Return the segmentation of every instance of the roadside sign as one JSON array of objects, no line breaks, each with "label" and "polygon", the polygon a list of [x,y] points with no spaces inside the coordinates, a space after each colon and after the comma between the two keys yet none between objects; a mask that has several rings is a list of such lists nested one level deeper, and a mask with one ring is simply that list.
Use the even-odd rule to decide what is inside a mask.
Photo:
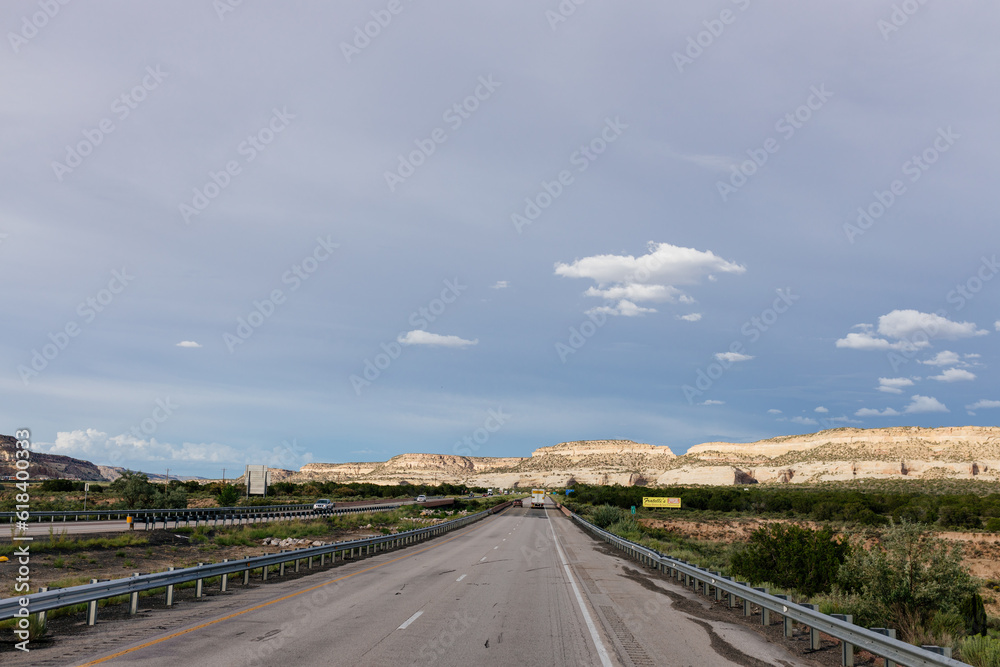
[{"label": "roadside sign", "polygon": [[681,498],[659,497],[643,497],[643,507],[672,508],[681,508]]},{"label": "roadside sign", "polygon": [[85,483],[85,492],[89,492],[90,483]]},{"label": "roadside sign", "polygon": [[631,506],[631,512],[633,515],[636,514],[636,506],[632,505],[634,506]]}]

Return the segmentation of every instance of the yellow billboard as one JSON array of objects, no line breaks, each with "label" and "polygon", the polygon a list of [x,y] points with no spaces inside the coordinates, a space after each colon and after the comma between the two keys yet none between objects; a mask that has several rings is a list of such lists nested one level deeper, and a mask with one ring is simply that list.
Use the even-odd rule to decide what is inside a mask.
[{"label": "yellow billboard", "polygon": [[661,497],[643,497],[643,507],[672,508],[681,508],[681,498]]}]

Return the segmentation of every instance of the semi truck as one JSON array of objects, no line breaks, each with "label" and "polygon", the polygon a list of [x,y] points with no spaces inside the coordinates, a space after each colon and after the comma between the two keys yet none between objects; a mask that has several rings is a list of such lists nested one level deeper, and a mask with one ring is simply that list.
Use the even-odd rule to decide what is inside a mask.
[{"label": "semi truck", "polygon": [[544,509],[544,503],[545,489],[532,489],[531,508],[537,508]]}]

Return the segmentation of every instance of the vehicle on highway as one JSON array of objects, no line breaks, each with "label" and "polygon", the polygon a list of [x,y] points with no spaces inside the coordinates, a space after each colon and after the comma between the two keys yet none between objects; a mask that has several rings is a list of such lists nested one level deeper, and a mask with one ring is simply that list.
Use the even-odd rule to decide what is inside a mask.
[{"label": "vehicle on highway", "polygon": [[313,510],[326,510],[334,508],[334,503],[328,499],[320,499],[315,502],[313,506]]},{"label": "vehicle on highway", "polygon": [[522,507],[523,505],[522,501],[521,499],[517,499],[512,502],[512,506],[518,507]]},{"label": "vehicle on highway", "polygon": [[416,497],[416,501],[419,502],[425,502],[426,500],[426,495],[421,494]]},{"label": "vehicle on highway", "polygon": [[545,489],[532,489],[531,507],[544,509],[544,503]]}]

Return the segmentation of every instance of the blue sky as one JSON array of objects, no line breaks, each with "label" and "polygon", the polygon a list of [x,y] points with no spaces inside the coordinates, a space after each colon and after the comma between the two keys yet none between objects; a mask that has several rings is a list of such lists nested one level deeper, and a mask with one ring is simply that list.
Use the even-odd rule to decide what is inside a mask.
[{"label": "blue sky", "polygon": [[1000,396],[993,374],[1000,328],[996,225],[998,6],[855,1],[803,6],[753,0],[678,3],[514,2],[240,3],[7,2],[1,11],[0,264],[5,320],[0,346],[0,433],[29,427],[40,450],[148,470],[215,476],[253,462],[294,469],[309,461],[381,460],[406,451],[525,457],[536,447],[577,439],[626,438],[683,450],[710,440],[742,441],[840,427],[996,425]]}]

